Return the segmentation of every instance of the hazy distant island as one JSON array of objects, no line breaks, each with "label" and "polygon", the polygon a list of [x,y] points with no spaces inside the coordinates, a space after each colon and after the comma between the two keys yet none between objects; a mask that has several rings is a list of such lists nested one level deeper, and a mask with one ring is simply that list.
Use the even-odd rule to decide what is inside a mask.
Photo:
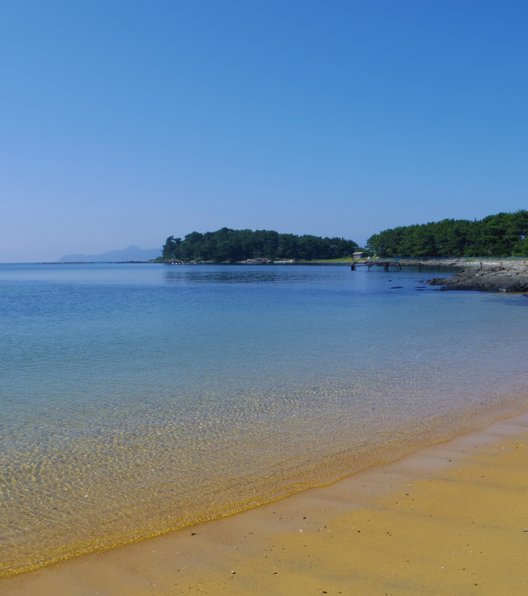
[{"label": "hazy distant island", "polygon": [[66,255],[60,258],[58,262],[65,263],[107,262],[150,261],[159,257],[161,251],[159,248],[155,249],[142,249],[134,245],[131,245],[125,248],[111,251],[96,255],[86,255],[80,254]]}]

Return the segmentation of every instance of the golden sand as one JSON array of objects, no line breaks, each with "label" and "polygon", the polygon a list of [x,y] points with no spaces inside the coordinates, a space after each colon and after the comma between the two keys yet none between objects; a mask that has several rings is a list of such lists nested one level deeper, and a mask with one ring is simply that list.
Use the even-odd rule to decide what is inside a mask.
[{"label": "golden sand", "polygon": [[105,553],[90,555],[38,571],[0,581],[0,593],[6,596],[163,595],[196,594],[217,595],[274,594],[278,595],[451,594],[528,595],[528,414],[495,424],[485,430],[422,450],[395,463],[371,469],[327,488],[315,489],[248,512]]}]

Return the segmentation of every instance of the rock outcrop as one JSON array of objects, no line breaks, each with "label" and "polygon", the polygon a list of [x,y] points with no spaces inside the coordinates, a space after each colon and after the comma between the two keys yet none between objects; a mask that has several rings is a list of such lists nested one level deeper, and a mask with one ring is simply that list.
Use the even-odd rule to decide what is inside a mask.
[{"label": "rock outcrop", "polygon": [[483,269],[466,269],[449,278],[434,278],[428,281],[429,285],[441,286],[441,290],[468,290],[493,292],[524,293],[528,292],[528,267],[524,266],[517,266],[513,267],[495,267]]}]

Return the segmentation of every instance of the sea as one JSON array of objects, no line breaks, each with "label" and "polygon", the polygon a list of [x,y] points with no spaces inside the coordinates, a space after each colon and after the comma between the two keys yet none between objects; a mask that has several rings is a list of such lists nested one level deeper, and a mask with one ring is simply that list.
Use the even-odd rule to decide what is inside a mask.
[{"label": "sea", "polygon": [[421,446],[449,439],[499,418],[528,409],[528,300],[527,296],[443,291],[425,283],[438,272],[359,267],[355,272],[346,266],[106,264],[0,264],[0,576],[12,575],[86,553],[105,550],[252,508],[312,487],[329,484],[372,465],[393,460]]}]

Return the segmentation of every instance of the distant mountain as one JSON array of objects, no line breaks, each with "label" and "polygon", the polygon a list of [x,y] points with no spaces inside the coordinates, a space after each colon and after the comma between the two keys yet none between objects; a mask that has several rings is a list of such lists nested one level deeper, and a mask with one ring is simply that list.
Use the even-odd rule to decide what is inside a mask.
[{"label": "distant mountain", "polygon": [[136,246],[132,245],[122,249],[110,251],[97,255],[84,255],[80,254],[66,255],[60,258],[58,262],[115,262],[138,261],[148,261],[156,258],[161,255],[161,249],[142,249]]}]

